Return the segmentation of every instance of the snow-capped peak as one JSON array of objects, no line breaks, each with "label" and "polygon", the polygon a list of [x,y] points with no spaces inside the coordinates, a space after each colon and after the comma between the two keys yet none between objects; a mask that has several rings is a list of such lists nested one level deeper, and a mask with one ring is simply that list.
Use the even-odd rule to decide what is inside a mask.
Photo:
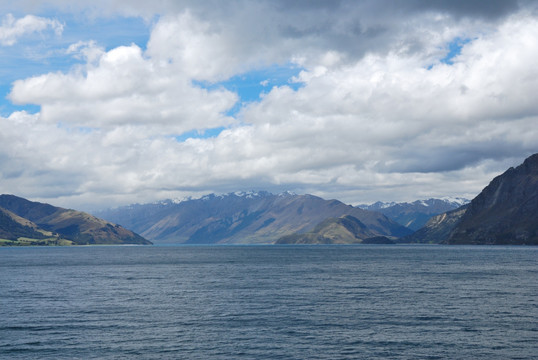
[{"label": "snow-capped peak", "polygon": [[289,191],[285,191],[283,192],[278,194],[279,197],[290,196],[296,196],[297,194],[293,192]]},{"label": "snow-capped peak", "polygon": [[230,193],[238,197],[242,197],[250,199],[250,198],[254,198],[259,197],[265,195],[265,192],[251,191],[237,191],[233,193]]},{"label": "snow-capped peak", "polygon": [[467,204],[471,201],[467,199],[459,197],[450,197],[446,196],[448,197],[442,197],[441,200],[452,203],[457,204],[460,206]]}]

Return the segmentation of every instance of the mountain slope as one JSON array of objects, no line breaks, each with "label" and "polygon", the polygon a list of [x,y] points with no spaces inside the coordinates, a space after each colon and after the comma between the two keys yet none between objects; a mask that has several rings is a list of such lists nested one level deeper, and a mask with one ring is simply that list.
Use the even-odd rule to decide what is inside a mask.
[{"label": "mountain slope", "polygon": [[254,193],[230,194],[219,196],[211,194],[200,199],[184,201],[176,203],[170,201],[156,204],[130,206],[96,213],[101,217],[134,229],[145,237],[157,242],[182,243],[273,243],[282,236],[298,232],[303,233],[313,229],[316,225],[328,218],[335,218],[350,214],[363,222],[374,235],[384,235],[398,237],[407,235],[411,231],[380,214],[352,207],[336,200],[327,200],[311,195],[298,195],[286,193],[276,195],[265,192]]},{"label": "mountain slope", "polygon": [[39,239],[43,239],[47,237],[46,235],[38,231],[38,227],[30,221],[20,217],[13,213],[5,209],[0,208],[0,239],[15,240],[21,237]]},{"label": "mountain slope", "polygon": [[414,233],[399,240],[400,243],[428,243],[433,244],[445,242],[448,238],[456,225],[460,220],[464,214],[468,206],[467,204],[457,209],[434,216],[425,224],[426,225]]},{"label": "mountain slope", "polygon": [[329,218],[323,221],[315,227],[312,231],[305,233],[297,233],[284,236],[277,240],[275,244],[348,244],[361,243],[363,239],[375,237],[377,235],[368,229],[369,228],[354,216],[346,215],[338,218]]},{"label": "mountain slope", "polygon": [[[55,207],[51,205],[31,201],[12,195],[0,195],[0,208],[2,208],[3,219],[1,228],[4,234],[9,235],[8,239],[16,239],[20,237],[30,237],[36,239],[40,239],[47,236],[54,236],[58,238],[70,240],[76,244],[151,244],[147,240],[129,230],[83,212]],[[34,234],[21,235],[21,228],[15,229],[13,221],[22,225],[24,230],[33,229]]]},{"label": "mountain slope", "polygon": [[376,211],[381,213],[400,224],[416,231],[424,226],[432,217],[455,209],[469,202],[468,200],[459,198],[451,199],[452,198],[440,199],[431,199],[425,200],[418,200],[411,203],[406,202],[402,203],[389,203],[377,202],[371,205],[358,205],[360,208],[371,211]]},{"label": "mountain slope", "polygon": [[538,153],[527,158],[519,167],[509,169],[504,173],[494,178],[488,186],[475,198],[470,203],[467,210],[455,227],[448,238],[447,243],[452,244],[517,244],[538,245]]}]

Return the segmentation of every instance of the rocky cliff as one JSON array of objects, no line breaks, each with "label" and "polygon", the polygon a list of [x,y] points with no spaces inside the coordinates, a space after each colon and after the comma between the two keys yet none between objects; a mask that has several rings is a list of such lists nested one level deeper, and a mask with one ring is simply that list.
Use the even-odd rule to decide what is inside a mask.
[{"label": "rocky cliff", "polygon": [[501,175],[494,178],[488,186],[475,198],[471,202],[460,220],[450,234],[446,242],[450,244],[515,244],[538,245],[538,154],[534,154],[525,160],[523,164],[515,168],[511,168]]},{"label": "rocky cliff", "polygon": [[400,242],[457,244],[518,245],[538,245],[538,153],[526,159],[519,167],[509,169],[493,179],[487,187],[468,204],[455,210],[433,217],[427,224],[412,235],[402,238]]}]

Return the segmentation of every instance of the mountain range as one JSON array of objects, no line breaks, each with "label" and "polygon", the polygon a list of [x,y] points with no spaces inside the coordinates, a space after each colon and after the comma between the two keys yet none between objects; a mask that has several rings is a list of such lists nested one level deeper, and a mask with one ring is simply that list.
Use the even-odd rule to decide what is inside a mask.
[{"label": "mountain range", "polygon": [[538,245],[538,153],[526,159],[521,165],[496,177],[470,202],[464,199],[435,199],[421,200],[410,203],[378,203],[356,207],[334,200],[327,200],[311,195],[298,195],[287,192],[275,195],[267,192],[245,192],[220,195],[210,194],[199,199],[167,200],[151,204],[138,204],[100,211],[91,214],[31,201],[12,195],[0,195],[0,245],[135,244],[150,244],[146,238],[158,243],[213,244],[340,244],[365,243],[430,243],[453,244],[515,244]]},{"label": "mountain range", "polygon": [[380,212],[389,218],[410,229],[416,231],[424,226],[432,217],[458,208],[463,205],[469,203],[469,200],[462,198],[451,198],[435,199],[431,198],[426,200],[419,200],[412,202],[403,202],[399,203],[391,202],[379,202],[369,205],[358,205],[358,207],[366,210]]},{"label": "mountain range", "polygon": [[77,245],[100,244],[140,244],[146,245],[151,243],[139,235],[118,225],[103,220],[84,212],[57,207],[47,204],[32,201],[12,195],[0,195],[0,245]]},{"label": "mountain range", "polygon": [[300,195],[285,193],[276,195],[265,192],[233,193],[222,195],[208,195],[198,199],[182,201],[166,201],[152,204],[136,205],[103,211],[96,215],[129,228],[158,243],[188,243],[193,244],[214,243],[340,244],[363,243],[440,243],[453,244],[538,244],[538,153],[516,168],[511,168],[496,178],[471,202],[465,199],[454,198],[420,200],[410,203],[378,203],[353,207],[336,200],[327,200],[311,195]]},{"label": "mountain range", "polygon": [[177,243],[198,244],[217,243],[221,244],[256,243],[272,244],[284,236],[297,233],[301,234],[312,230],[319,224],[329,218],[337,218],[348,215],[360,221],[365,230],[363,237],[383,236],[398,238],[412,233],[412,231],[381,214],[347,205],[337,200],[327,200],[311,195],[298,195],[290,193],[274,194],[266,192],[249,192],[247,193],[232,193],[224,195],[208,195],[198,199],[182,201],[166,201],[153,204],[134,205],[97,212],[95,215],[130,228],[156,243]]},{"label": "mountain range", "polygon": [[[356,243],[385,244],[402,242],[398,238],[376,234],[370,231],[370,229],[358,219],[350,215],[345,215],[337,218],[329,218],[321,222],[313,229],[305,233],[296,233],[283,236],[276,241],[277,244],[352,244]],[[413,231],[417,230],[423,226],[434,216],[459,207],[469,202],[468,200],[460,198],[451,199],[447,198],[444,199],[436,199],[420,200],[410,203],[391,203],[377,202],[371,205],[357,205],[364,210],[372,211],[384,214],[390,219],[408,228]],[[432,238],[440,234],[434,233]]]}]

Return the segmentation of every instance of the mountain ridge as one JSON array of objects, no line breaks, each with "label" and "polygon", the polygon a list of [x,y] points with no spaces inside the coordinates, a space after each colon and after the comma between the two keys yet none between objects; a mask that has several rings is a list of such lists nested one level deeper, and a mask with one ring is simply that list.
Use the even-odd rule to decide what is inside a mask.
[{"label": "mountain ridge", "polygon": [[284,236],[277,240],[275,244],[355,244],[362,243],[367,239],[382,238],[389,239],[383,236],[378,236],[373,232],[363,223],[358,219],[350,215],[345,215],[338,218],[329,218],[321,222],[312,230],[306,233],[296,233]]},{"label": "mountain ridge", "polygon": [[432,198],[425,200],[417,200],[413,202],[403,202],[399,203],[393,202],[379,202],[369,205],[357,205],[357,207],[371,211],[376,211],[381,213],[400,224],[416,231],[423,227],[432,217],[457,208],[465,204],[469,203],[469,200],[462,198],[450,198],[446,197],[439,199]]},{"label": "mountain ridge", "polygon": [[146,245],[151,243],[139,235],[116,224],[111,223],[84,212],[56,207],[50,204],[35,202],[14,195],[2,194],[0,198],[0,238],[8,240],[7,245],[20,243],[45,245],[46,244],[63,245],[72,244],[78,245],[99,244],[142,244]]},{"label": "mountain ridge", "polygon": [[44,239],[48,236],[41,231],[39,231],[39,227],[30,221],[21,217],[6,209],[0,207],[0,239],[4,239],[13,241],[17,241],[17,239],[22,237],[27,238],[40,239]]},{"label": "mountain ridge", "polygon": [[151,240],[158,242],[175,242],[191,244],[206,243],[273,243],[284,235],[308,232],[325,219],[349,215],[354,216],[364,223],[376,235],[403,236],[412,232],[381,214],[353,207],[336,200],[326,200],[310,194],[300,195],[287,192],[276,195],[268,192],[246,193],[248,194],[231,193],[223,195],[210,194],[198,199],[166,204],[162,202],[157,204],[131,205],[127,207],[97,212],[96,215],[131,228]]},{"label": "mountain ridge", "polygon": [[398,240],[399,243],[420,243],[435,244],[444,243],[467,209],[468,203],[456,209],[440,214],[434,216],[421,228],[414,233]]}]

